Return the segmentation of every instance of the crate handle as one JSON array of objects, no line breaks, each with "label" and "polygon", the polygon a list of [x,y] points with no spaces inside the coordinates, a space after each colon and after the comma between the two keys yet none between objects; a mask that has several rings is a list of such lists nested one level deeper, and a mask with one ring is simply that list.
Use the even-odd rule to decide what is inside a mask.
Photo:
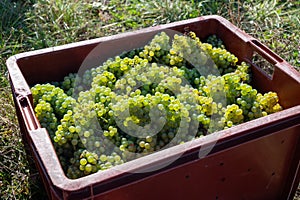
[{"label": "crate handle", "polygon": [[272,64],[275,65],[276,63],[280,63],[283,62],[283,59],[278,56],[278,55],[273,52],[266,46],[257,40],[251,40],[250,43],[253,48],[262,56]]},{"label": "crate handle", "polygon": [[17,102],[21,112],[22,116],[23,116],[26,127],[29,130],[35,130],[41,127],[35,116],[33,109],[27,96],[20,96],[18,97],[17,98]]}]

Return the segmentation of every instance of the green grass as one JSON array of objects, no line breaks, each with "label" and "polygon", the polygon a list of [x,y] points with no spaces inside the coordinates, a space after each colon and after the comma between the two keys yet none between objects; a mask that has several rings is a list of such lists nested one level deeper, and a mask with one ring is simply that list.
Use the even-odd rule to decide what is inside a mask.
[{"label": "green grass", "polygon": [[237,26],[260,40],[295,67],[295,69],[300,70],[300,32],[300,1],[292,0],[283,1],[271,0],[264,1],[254,0],[237,1],[229,0],[204,1],[194,0],[164,0],[160,1],[142,0],[109,0],[103,1],[81,0],[0,0],[0,6],[0,107],[0,195],[1,199],[44,199],[46,195],[32,159],[26,152],[23,143],[16,116],[5,64],[5,60],[10,56],[17,53],[79,41],[156,25],[210,14],[217,14],[223,16]]},{"label": "green grass", "polygon": [[11,55],[22,51],[22,33],[21,35],[23,17],[20,13],[24,11],[20,3],[16,3],[6,0],[0,1],[0,16],[1,20],[0,29],[0,88],[0,156],[0,195],[2,199],[25,199],[30,197],[33,192],[29,182],[30,172],[28,162],[22,141],[15,113],[15,111],[6,71],[5,64],[6,58]]}]

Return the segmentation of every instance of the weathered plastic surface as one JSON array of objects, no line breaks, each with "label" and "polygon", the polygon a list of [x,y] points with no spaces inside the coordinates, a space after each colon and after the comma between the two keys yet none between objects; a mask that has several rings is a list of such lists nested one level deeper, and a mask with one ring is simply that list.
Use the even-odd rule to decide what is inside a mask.
[{"label": "weathered plastic surface", "polygon": [[[51,199],[159,199],[292,199],[299,182],[300,134],[300,75],[293,67],[257,40],[242,31],[220,16],[205,16],[197,18],[154,27],[128,33],[30,52],[19,54],[8,59],[7,63],[17,112],[21,130],[34,155],[38,169]],[[253,84],[259,91],[263,92],[272,90],[277,92],[284,110],[280,112],[239,125],[213,134],[218,134],[218,140],[205,137],[146,156],[107,170],[74,180],[68,179],[62,170],[47,132],[39,123],[34,114],[32,106],[32,96],[28,85],[50,81],[60,80],[69,73],[77,71],[88,54],[100,43],[104,47],[84,61],[91,67],[99,65],[99,61],[104,61],[109,57],[145,44],[158,32],[166,29],[170,29],[182,32],[186,30],[194,31],[202,39],[211,34],[215,34],[223,40],[228,50],[235,54],[241,60],[252,64],[253,78]],[[275,67],[272,77],[268,75],[258,67],[251,63],[254,51],[259,54]],[[158,166],[175,156],[184,153],[181,157],[166,167],[150,173],[133,173],[138,170]],[[199,149],[203,150],[208,145],[217,142],[212,151],[204,158],[198,158]]]}]

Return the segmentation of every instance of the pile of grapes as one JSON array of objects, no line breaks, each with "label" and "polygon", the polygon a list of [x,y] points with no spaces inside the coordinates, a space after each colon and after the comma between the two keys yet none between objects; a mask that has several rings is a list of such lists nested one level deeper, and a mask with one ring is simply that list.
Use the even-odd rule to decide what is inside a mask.
[{"label": "pile of grapes", "polygon": [[61,82],[34,85],[31,89],[34,100],[35,113],[42,126],[47,129],[52,140],[63,168],[69,178],[75,179],[98,171],[104,170],[150,153],[189,141],[195,138],[201,137],[219,130],[226,129],[238,124],[282,110],[277,94],[273,92],[261,94],[250,85],[251,74],[249,66],[245,62],[238,63],[238,58],[227,50],[220,39],[215,36],[210,36],[205,44],[192,32],[181,35],[177,34],[170,36],[164,32],[160,32],[144,47],[130,51],[109,59],[100,66],[85,71],[82,75],[70,74]]}]

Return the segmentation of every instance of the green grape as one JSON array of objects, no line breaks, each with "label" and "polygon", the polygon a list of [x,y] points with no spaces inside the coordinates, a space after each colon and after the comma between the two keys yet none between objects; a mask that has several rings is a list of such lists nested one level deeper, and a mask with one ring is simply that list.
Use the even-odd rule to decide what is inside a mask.
[{"label": "green grape", "polygon": [[87,164],[87,160],[85,158],[81,158],[83,159],[80,159],[80,165],[86,166],[85,165]]}]

